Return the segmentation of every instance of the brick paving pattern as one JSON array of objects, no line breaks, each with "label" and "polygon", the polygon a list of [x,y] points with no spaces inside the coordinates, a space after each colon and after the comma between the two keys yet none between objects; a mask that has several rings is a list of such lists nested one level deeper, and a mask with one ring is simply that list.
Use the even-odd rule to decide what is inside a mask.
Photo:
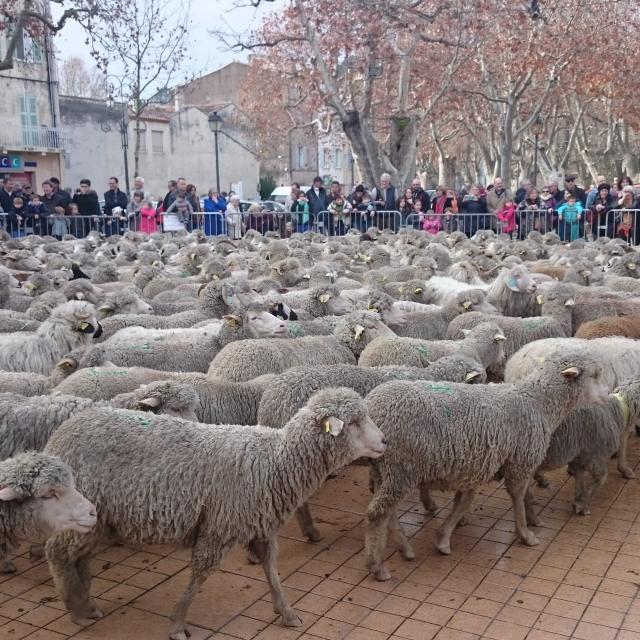
[{"label": "brick paving pattern", "polygon": [[[481,638],[496,640],[640,640],[640,480],[624,481],[611,463],[609,480],[593,502],[591,517],[573,516],[571,510],[573,483],[564,470],[549,475],[551,487],[535,491],[545,526],[535,529],[542,544],[530,549],[513,540],[513,518],[507,494],[498,483],[482,490],[465,525],[455,531],[451,556],[440,556],[434,549],[435,532],[450,507],[450,495],[434,494],[442,508],[434,517],[425,514],[416,494],[402,504],[402,523],[412,537],[417,558],[410,563],[388,548],[388,563],[393,579],[380,584],[365,574],[363,556],[363,517],[369,497],[366,468],[351,467],[327,484],[311,501],[315,518],[325,538],[315,545],[302,540],[295,522],[288,523],[281,532],[279,568],[290,599],[304,624],[298,629],[280,627],[272,611],[262,569],[248,564],[243,550],[237,547],[225,560],[221,569],[209,578],[194,601],[188,618],[192,640],[473,640]],[[187,584],[189,551],[164,547],[138,549],[121,546],[104,547],[94,556],[92,592],[107,615],[87,628],[74,625],[58,598],[45,562],[30,562],[27,545],[21,546],[15,559],[19,573],[0,577],[0,640],[124,640],[165,640],[169,627],[168,613]],[[631,438],[629,459],[637,468],[640,455],[640,439]]]}]

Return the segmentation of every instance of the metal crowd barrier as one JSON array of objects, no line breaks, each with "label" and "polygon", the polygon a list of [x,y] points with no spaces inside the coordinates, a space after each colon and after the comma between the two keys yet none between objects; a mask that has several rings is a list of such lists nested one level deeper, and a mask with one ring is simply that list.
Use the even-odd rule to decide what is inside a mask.
[{"label": "metal crowd barrier", "polygon": [[614,237],[622,239],[632,245],[637,246],[640,242],[640,209],[612,209],[607,214],[605,224],[597,228],[601,232],[606,232],[606,237]]},{"label": "metal crowd barrier", "polygon": [[360,211],[353,209],[345,214],[341,219],[331,212],[327,211],[320,212],[315,216],[314,223],[314,230],[328,236],[344,235],[350,229],[355,229],[362,233],[366,232],[370,227],[376,227],[380,229],[389,229],[396,233],[401,228],[402,224],[402,217],[400,211]]},{"label": "metal crowd barrier", "polygon": [[422,229],[434,235],[441,231],[449,234],[455,231],[461,231],[470,237],[480,230],[489,230],[500,231],[500,224],[495,215],[488,213],[471,213],[431,214],[425,213],[416,214],[409,214],[403,222],[403,226],[409,228]]}]

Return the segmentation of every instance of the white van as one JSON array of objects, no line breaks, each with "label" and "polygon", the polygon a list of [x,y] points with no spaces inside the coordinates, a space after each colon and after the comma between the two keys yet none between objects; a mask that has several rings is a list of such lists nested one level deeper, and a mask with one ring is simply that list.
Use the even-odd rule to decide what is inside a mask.
[{"label": "white van", "polygon": [[[275,201],[284,204],[290,196],[291,192],[291,186],[283,186],[281,187],[276,187],[270,195],[269,200]],[[301,190],[306,193],[311,187],[309,186],[301,186]]]}]

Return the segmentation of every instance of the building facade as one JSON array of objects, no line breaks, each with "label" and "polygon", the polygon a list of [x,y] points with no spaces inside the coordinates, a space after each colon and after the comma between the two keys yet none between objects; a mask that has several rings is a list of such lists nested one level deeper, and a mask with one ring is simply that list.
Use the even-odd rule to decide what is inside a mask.
[{"label": "building facade", "polygon": [[[64,177],[62,155],[68,141],[60,128],[60,119],[57,69],[54,51],[50,36],[46,33],[37,38],[31,36],[24,30],[19,36],[12,70],[0,71],[0,176],[11,175],[18,188],[30,183],[38,192],[42,181],[52,176]],[[0,32],[0,54],[5,51],[12,31]]]},{"label": "building facade", "polygon": [[[222,119],[218,136],[220,191],[235,191],[245,198],[257,198],[259,175],[259,163],[247,144],[244,132],[236,125],[235,108],[232,104],[210,105],[206,108],[186,107],[175,110],[176,102],[165,105],[153,105],[146,110],[139,124],[140,140],[138,174],[145,179],[145,190],[157,199],[166,195],[168,180],[183,177],[189,182],[195,184],[200,195],[206,195],[209,188],[216,188],[215,138],[209,127],[208,113],[215,110]],[[122,118],[120,104],[109,108],[104,101],[64,96],[60,99],[62,130],[69,140],[65,156],[65,186],[76,188],[81,178],[89,178],[98,194],[106,191],[108,178],[114,176],[119,177],[121,189],[125,189],[125,168],[121,129]],[[129,180],[133,184],[135,168],[136,123],[130,120],[127,124]]]},{"label": "building facade", "polygon": [[345,135],[340,129],[339,123],[333,121],[328,132],[321,132],[318,136],[318,175],[322,176],[325,183],[329,183],[334,180],[338,180],[343,187],[344,192],[350,192],[361,180],[356,160],[352,152],[350,144]]}]

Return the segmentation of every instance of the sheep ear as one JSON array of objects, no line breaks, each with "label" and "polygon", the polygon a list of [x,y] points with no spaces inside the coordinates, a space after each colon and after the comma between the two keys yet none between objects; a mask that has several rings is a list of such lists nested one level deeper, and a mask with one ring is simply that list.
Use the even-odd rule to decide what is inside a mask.
[{"label": "sheep ear", "polygon": [[143,411],[148,411],[156,408],[160,406],[160,399],[156,397],[149,397],[139,400],[136,404],[136,409]]},{"label": "sheep ear", "polygon": [[104,304],[97,309],[97,311],[106,315],[111,315],[114,311],[114,309],[112,305],[108,304]]},{"label": "sheep ear", "polygon": [[576,306],[575,305],[575,300],[573,299],[569,299],[565,302],[565,306],[570,307]]},{"label": "sheep ear", "polygon": [[494,335],[494,339],[496,342],[505,341],[506,339],[506,338],[503,334],[499,333]]},{"label": "sheep ear", "polygon": [[325,303],[327,303],[331,297],[331,295],[329,294],[323,294],[319,296],[319,301],[324,304]]},{"label": "sheep ear", "polygon": [[469,371],[465,377],[465,382],[469,383],[472,382],[479,377],[480,377],[481,373],[478,371],[471,371],[470,373]]},{"label": "sheep ear", "polygon": [[471,333],[471,330],[469,329],[461,329],[462,334],[466,337]]},{"label": "sheep ear", "polygon": [[67,357],[58,362],[56,366],[60,369],[64,369],[73,368],[77,366],[77,365],[76,361],[72,359]]},{"label": "sheep ear", "polygon": [[472,302],[468,300],[464,302],[463,303],[462,305],[465,310],[467,310],[471,307],[472,303]]},{"label": "sheep ear", "polygon": [[20,494],[16,490],[14,487],[4,486],[6,487],[0,487],[0,501],[11,501],[20,498]]},{"label": "sheep ear", "polygon": [[581,374],[581,370],[577,367],[573,366],[567,368],[562,371],[563,376],[576,379]]},{"label": "sheep ear", "polygon": [[273,267],[272,267],[277,273],[281,275],[281,264],[278,264]]},{"label": "sheep ear", "polygon": [[208,283],[204,283],[198,288],[197,295],[200,296],[203,290],[207,287]]},{"label": "sheep ear", "polygon": [[311,279],[311,275],[309,274],[304,274],[303,277],[303,279]]},{"label": "sheep ear", "polygon": [[540,305],[544,304],[544,299],[542,295],[538,295],[536,298],[536,302]]},{"label": "sheep ear", "polygon": [[85,298],[85,296],[83,292],[78,292],[75,294],[75,298],[78,300],[84,300]]},{"label": "sheep ear", "polygon": [[365,331],[365,327],[359,324],[355,326],[354,336],[356,340],[359,340],[361,336],[364,332]]},{"label": "sheep ear", "polygon": [[326,418],[322,421],[322,425],[325,432],[332,435],[332,436],[337,437],[341,432],[344,426],[344,422],[332,416]]}]

